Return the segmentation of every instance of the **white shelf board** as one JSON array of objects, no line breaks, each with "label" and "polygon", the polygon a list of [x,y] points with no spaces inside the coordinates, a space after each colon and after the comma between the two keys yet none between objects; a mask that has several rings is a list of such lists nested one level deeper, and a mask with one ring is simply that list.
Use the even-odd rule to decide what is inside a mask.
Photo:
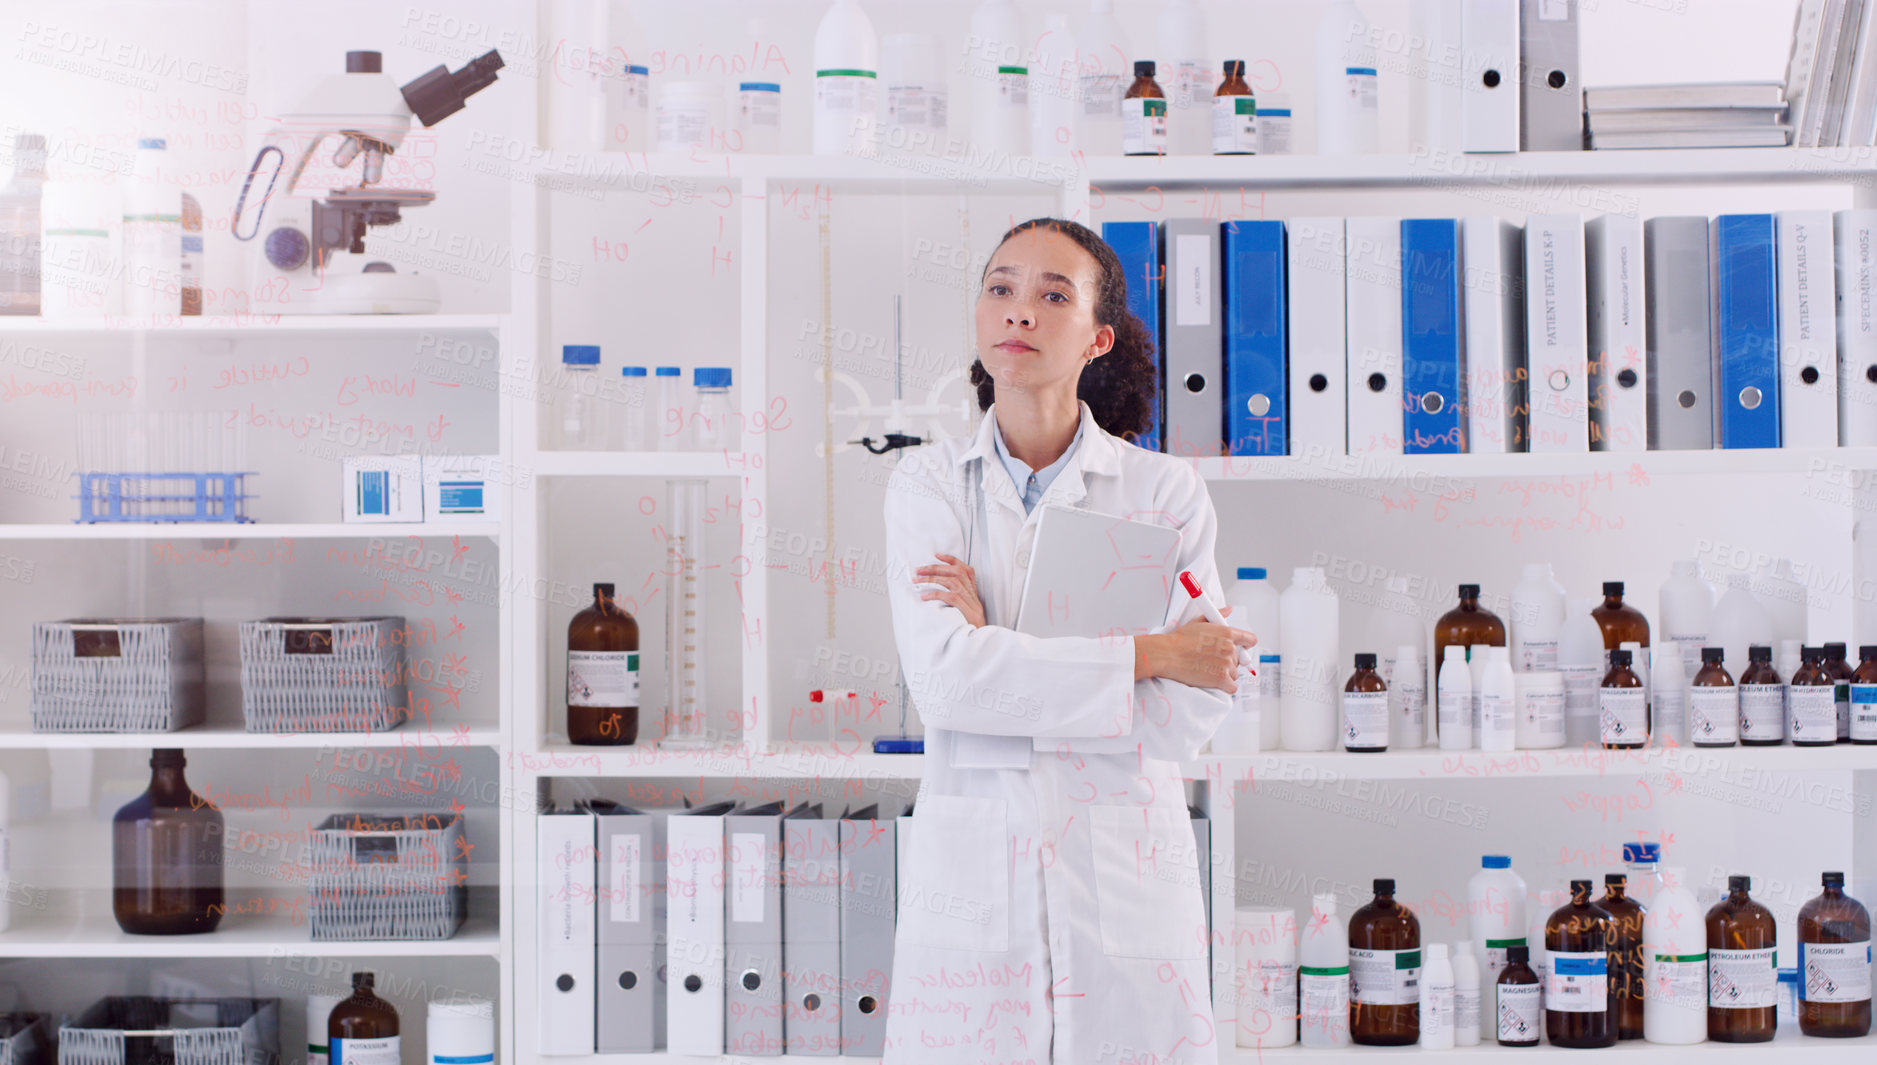
[{"label": "white shelf board", "polygon": [[545,745],[537,753],[517,755],[515,765],[538,776],[732,779],[740,777],[764,778],[918,780],[922,773],[923,755],[874,754],[869,743],[856,752],[852,744],[778,744],[766,751],[737,745],[720,746],[699,750],[663,749],[655,743],[609,748],[555,742]]},{"label": "white shelf board", "polygon": [[1877,469],[1877,447],[1848,447],[1620,452],[1403,455],[1327,455],[1208,457],[1185,458],[1210,482],[1312,480],[1401,480],[1412,484],[1431,478],[1451,479],[1609,475],[1618,478],[1709,474],[1729,476],[1746,473],[1805,474],[1843,478],[1851,471]]},{"label": "white shelf board", "polygon": [[414,315],[286,315],[259,313],[239,316],[161,317],[107,316],[75,318],[0,317],[0,336],[19,334],[54,336],[88,336],[121,334],[213,338],[233,338],[314,334],[327,335],[406,335],[439,332],[496,332],[505,316],[454,314]]},{"label": "white shelf board", "polygon": [[408,537],[430,537],[499,538],[500,522],[441,521],[425,523],[169,523],[26,523],[0,524],[0,540],[172,540],[211,541],[268,539],[362,539]]},{"label": "white shelf board", "polygon": [[[398,747],[431,740],[445,748],[460,746],[456,723],[442,722],[426,727],[410,723],[400,729],[378,732],[354,732],[250,733],[237,724],[214,723],[166,733],[129,733],[0,731],[0,749],[94,749],[115,748],[142,749],[169,747],[184,749],[289,749]],[[501,730],[492,724],[470,725],[465,745],[477,747],[496,747],[502,742]]]},{"label": "white shelf board", "polygon": [[[1536,1057],[1575,1060],[1570,1056],[1597,1053],[1648,1057],[1652,1063],[1696,1063],[1720,1060],[1739,1062],[1770,1060],[1777,1053],[1783,1060],[1815,1065],[1838,1062],[1868,1062],[1877,1047],[1877,1036],[1845,1039],[1811,1038],[1800,1035],[1796,1024],[1780,1028],[1771,1043],[1729,1043],[1707,1042],[1684,1046],[1653,1044],[1641,1039],[1619,1041],[1614,1047],[1590,1051],[1554,1047],[1545,1042],[1538,1047],[1503,1047],[1492,1041],[1430,1053],[1417,1047],[1380,1047],[1358,1046],[1335,1049],[1292,1047],[1273,1049],[1239,1048],[1235,1053],[1221,1052],[1220,1061],[1242,1065],[1265,1065],[1294,1062],[1300,1065],[1371,1065],[1378,1060],[1418,1060],[1458,1058],[1469,1063],[1515,1065]],[[1798,1054],[1798,1058],[1784,1058],[1784,1054]]]},{"label": "white shelf board", "polygon": [[1075,183],[1079,176],[1070,160],[984,153],[949,158],[888,149],[875,157],[788,154],[768,155],[709,153],[544,152],[534,168],[537,184],[545,190],[608,190],[650,192],[658,188],[676,196],[714,194],[714,182],[735,187],[745,179],[811,185],[836,185],[852,191],[905,191],[907,187],[924,185],[940,191],[961,186],[977,191],[1049,193]]},{"label": "white shelf board", "polygon": [[559,451],[543,450],[517,459],[520,464],[531,467],[538,476],[600,476],[683,477],[742,476],[749,472],[751,457],[745,452],[705,451],[628,452],[624,451]]}]

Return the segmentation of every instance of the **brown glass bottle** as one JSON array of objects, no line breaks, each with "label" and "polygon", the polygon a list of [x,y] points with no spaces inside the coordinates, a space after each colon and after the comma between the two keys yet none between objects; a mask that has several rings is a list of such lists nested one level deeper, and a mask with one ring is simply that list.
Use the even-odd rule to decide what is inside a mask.
[{"label": "brown glass bottle", "polygon": [[192,792],[184,776],[185,752],[174,749],[155,749],[150,759],[153,774],[147,791],[118,810],[113,819],[113,913],[120,928],[128,934],[163,935],[208,933],[216,929],[225,910],[223,868],[224,818],[219,810]]},{"label": "brown glass bottle", "polygon": [[[1850,739],[1853,744],[1877,744],[1877,709],[1865,702],[1853,699]],[[1853,675],[1852,684],[1856,687],[1867,685],[1877,685],[1877,645],[1860,645],[1860,663]]]},{"label": "brown glass bottle", "polygon": [[[1479,605],[1480,586],[1476,584],[1462,584],[1458,586],[1459,603],[1436,620],[1434,628],[1434,663],[1445,662],[1445,648],[1450,645],[1460,646],[1463,660],[1473,645],[1506,646],[1507,631],[1503,622],[1490,611]],[[1438,691],[1434,700],[1438,704]]]},{"label": "brown glass bottle", "polygon": [[1256,155],[1256,103],[1253,91],[1243,78],[1245,67],[1243,59],[1224,60],[1223,79],[1215,91],[1212,107],[1212,129],[1214,155]]},{"label": "brown glass bottle", "polygon": [[1732,678],[1724,668],[1724,648],[1704,647],[1701,651],[1701,667],[1691,680],[1688,701],[1688,717],[1691,742],[1697,747],[1731,747],[1737,743],[1739,710],[1738,693]]},{"label": "brown glass bottle", "polygon": [[1650,731],[1649,710],[1645,700],[1643,683],[1631,667],[1631,651],[1623,649],[1609,651],[1611,664],[1598,689],[1600,738],[1604,749],[1635,749],[1645,746]]},{"label": "brown glass bottle", "polygon": [[1847,644],[1839,642],[1831,642],[1823,645],[1824,651],[1823,664],[1826,671],[1833,680],[1836,715],[1836,742],[1849,742],[1849,686],[1854,672],[1847,660]]},{"label": "brown glass bottle", "polygon": [[[1624,583],[1620,581],[1605,581],[1603,585],[1604,602],[1592,610],[1592,615],[1602,631],[1606,653],[1618,649],[1625,642],[1637,642],[1646,650],[1651,645],[1648,621],[1642,613],[1624,603]],[[1640,668],[1644,663],[1638,662]]]},{"label": "brown glass bottle", "polygon": [[1542,988],[1538,975],[1529,965],[1529,946],[1516,944],[1506,948],[1507,963],[1497,978],[1493,991],[1493,1009],[1496,1038],[1499,1045],[1521,1047],[1538,1045],[1542,1021],[1541,1012]]},{"label": "brown glass bottle", "polygon": [[570,743],[588,745],[629,745],[635,743],[639,726],[639,628],[636,620],[615,601],[613,583],[595,583],[593,603],[574,616],[568,628],[567,727]]},{"label": "brown glass bottle", "polygon": [[1800,987],[1799,1019],[1802,1031],[1806,1036],[1862,1037],[1871,1031],[1870,915],[1864,906],[1843,893],[1843,872],[1825,872],[1822,877],[1823,892],[1803,905],[1798,916]]},{"label": "brown glass bottle", "polygon": [[[1127,155],[1165,155],[1167,151],[1167,106],[1163,91],[1154,78],[1156,64],[1149,60],[1138,60],[1133,63],[1135,79],[1124,93],[1123,116],[1123,152]],[[1133,105],[1125,101],[1142,101]]]},{"label": "brown glass bottle", "polygon": [[1615,1046],[1617,1034],[1608,966],[1612,926],[1611,916],[1590,900],[1591,880],[1571,880],[1571,901],[1551,913],[1544,930],[1551,975],[1544,995],[1546,1038],[1552,1045],[1574,1049]]},{"label": "brown glass bottle", "polygon": [[1626,874],[1605,874],[1606,893],[1595,904],[1611,916],[1611,938],[1608,959],[1609,992],[1619,1039],[1639,1039],[1644,1035],[1644,994],[1646,975],[1643,951],[1643,924],[1647,908],[1627,896]]},{"label": "brown glass bottle", "polygon": [[1387,749],[1389,730],[1389,716],[1386,684],[1376,671],[1377,657],[1374,653],[1357,653],[1354,657],[1354,670],[1344,686],[1342,701],[1342,723],[1346,749],[1352,752],[1382,752]]},{"label": "brown glass bottle", "polygon": [[353,994],[332,1007],[327,1026],[330,1061],[338,1065],[398,1065],[401,1056],[399,1018],[394,1006],[375,995],[373,972],[353,972]]},{"label": "brown glass bottle", "polygon": [[[1749,666],[1738,679],[1740,706],[1740,743],[1744,746],[1770,746],[1783,744],[1785,732],[1783,709],[1779,704],[1784,683],[1771,661],[1771,647],[1763,645],[1749,647]],[[1767,701],[1765,709],[1756,711],[1754,703],[1759,700]],[[1757,731],[1755,727],[1756,720],[1763,720],[1768,723]]]},{"label": "brown glass bottle", "polygon": [[1764,1042],[1774,1038],[1777,1020],[1776,924],[1771,911],[1749,897],[1750,877],[1737,875],[1729,876],[1729,895],[1707,912],[1705,920],[1709,957],[1708,1039],[1723,1042]]},{"label": "brown glass bottle", "polygon": [[1787,728],[1794,746],[1823,746],[1836,744],[1835,684],[1824,664],[1822,647],[1804,646],[1802,650],[1802,664],[1789,681],[1787,696],[1788,717]]},{"label": "brown glass bottle", "polygon": [[1420,932],[1418,918],[1394,900],[1395,881],[1380,877],[1373,882],[1375,899],[1353,912],[1349,925],[1351,1036],[1356,1045],[1410,1046],[1419,1040],[1419,984],[1421,975]]}]

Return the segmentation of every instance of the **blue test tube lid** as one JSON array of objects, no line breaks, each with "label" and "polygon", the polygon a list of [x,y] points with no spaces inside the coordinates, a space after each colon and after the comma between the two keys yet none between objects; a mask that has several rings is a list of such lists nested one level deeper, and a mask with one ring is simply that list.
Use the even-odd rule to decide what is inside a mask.
[{"label": "blue test tube lid", "polygon": [[562,349],[562,360],[564,365],[590,365],[597,366],[600,361],[600,348],[596,345],[564,345]]},{"label": "blue test tube lid", "polygon": [[694,387],[701,388],[730,388],[732,381],[732,369],[725,367],[700,367],[694,369]]}]

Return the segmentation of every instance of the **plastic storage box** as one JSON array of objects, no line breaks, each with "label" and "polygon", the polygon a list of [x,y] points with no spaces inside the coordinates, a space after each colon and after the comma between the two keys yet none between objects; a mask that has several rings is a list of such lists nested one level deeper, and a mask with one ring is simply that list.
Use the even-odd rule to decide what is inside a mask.
[{"label": "plastic storage box", "polygon": [[310,833],[308,851],[311,939],[318,941],[395,940],[439,940],[451,938],[465,921],[467,903],[467,877],[462,816],[457,813],[393,815],[350,813],[330,816]]},{"label": "plastic storage box", "polygon": [[50,1031],[44,1014],[19,1012],[21,1013],[0,1013],[0,1065],[52,1065]]},{"label": "plastic storage box", "polygon": [[140,996],[110,997],[95,1002],[59,1030],[58,1065],[260,1065],[280,1061],[279,1008],[277,999],[224,998],[220,999],[164,999]]},{"label": "plastic storage box", "polygon": [[243,710],[247,731],[265,733],[362,731],[371,732],[395,729],[409,717],[405,652],[405,618],[387,616],[355,618],[270,618],[242,623],[240,645]]},{"label": "plastic storage box", "polygon": [[32,630],[30,711],[33,730],[41,732],[172,732],[204,721],[206,714],[203,659],[203,621],[198,618],[158,618],[154,619],[77,619],[36,624]]}]

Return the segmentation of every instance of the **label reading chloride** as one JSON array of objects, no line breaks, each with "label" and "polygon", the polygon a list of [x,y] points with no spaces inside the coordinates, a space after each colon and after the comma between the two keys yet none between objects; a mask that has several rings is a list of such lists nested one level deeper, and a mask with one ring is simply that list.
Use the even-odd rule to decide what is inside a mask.
[{"label": "label reading chloride", "polygon": [[1606,951],[1583,952],[1549,951],[1549,975],[1544,998],[1547,1012],[1604,1012],[1609,1009],[1607,968],[1608,956]]},{"label": "label reading chloride", "polygon": [[1760,949],[1736,950],[1710,949],[1708,963],[1709,1007],[1728,1009],[1757,1009],[1775,1007],[1777,993],[1776,948],[1769,947]]},{"label": "label reading chloride", "polygon": [[1835,742],[1837,727],[1836,706],[1834,688],[1828,685],[1794,685],[1788,687],[1788,703],[1790,736],[1794,743],[1820,743]]},{"label": "label reading chloride", "polygon": [[1872,994],[1870,940],[1848,943],[1801,943],[1800,996],[1804,1001],[1822,1003],[1868,1002]]},{"label": "label reading chloride", "polygon": [[1349,949],[1351,996],[1354,1002],[1372,1005],[1418,1005],[1419,982],[1421,967],[1421,950],[1417,948],[1405,950],[1381,950],[1353,948]]},{"label": "label reading chloride", "polygon": [[636,708],[639,704],[639,652],[594,652],[569,650],[568,658],[567,705],[609,708]]}]

